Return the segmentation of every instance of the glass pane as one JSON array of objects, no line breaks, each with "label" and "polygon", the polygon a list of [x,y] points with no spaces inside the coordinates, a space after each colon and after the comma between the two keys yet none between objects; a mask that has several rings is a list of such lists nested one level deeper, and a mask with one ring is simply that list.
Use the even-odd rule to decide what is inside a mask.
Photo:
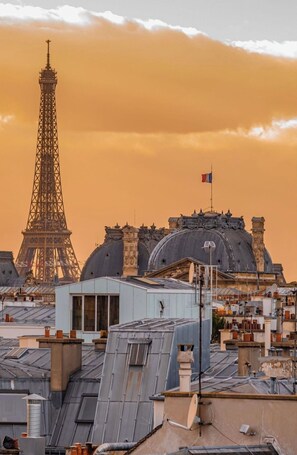
[{"label": "glass pane", "polygon": [[81,423],[86,423],[91,422],[93,423],[95,415],[97,400],[96,396],[83,396],[81,400],[81,403],[79,411],[77,417],[76,422]]},{"label": "glass pane", "polygon": [[84,331],[95,331],[95,296],[93,295],[88,295],[90,296],[85,295],[84,298]]},{"label": "glass pane", "polygon": [[119,296],[110,296],[110,320],[109,324],[111,325],[115,325],[119,323]]},{"label": "glass pane", "polygon": [[97,331],[104,330],[108,330],[108,296],[106,295],[98,295],[97,298]]},{"label": "glass pane", "polygon": [[73,296],[72,299],[72,329],[77,330],[81,330],[82,328],[82,296]]}]

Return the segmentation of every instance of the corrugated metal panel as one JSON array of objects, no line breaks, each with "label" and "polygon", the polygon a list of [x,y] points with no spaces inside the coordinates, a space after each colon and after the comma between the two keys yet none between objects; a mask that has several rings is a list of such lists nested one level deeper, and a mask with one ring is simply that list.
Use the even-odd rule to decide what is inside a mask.
[{"label": "corrugated metal panel", "polygon": [[9,314],[12,318],[13,316],[14,323],[37,324],[44,325],[42,326],[48,325],[55,326],[55,307],[52,305],[42,305],[34,307],[18,306],[7,306],[2,310],[0,312],[0,321],[4,321],[5,314]]},{"label": "corrugated metal panel", "polygon": [[147,434],[152,430],[153,412],[153,408],[152,403],[144,402],[140,402],[138,406],[135,429],[134,431],[134,435],[132,438],[133,441],[139,441],[141,438],[143,434]]},{"label": "corrugated metal panel", "polygon": [[[103,371],[94,425],[94,442],[103,442],[123,440],[124,435],[129,441],[133,441],[136,432],[139,438],[146,435],[152,423],[153,404],[148,397],[165,390],[170,373],[170,366],[177,363],[176,357],[177,351],[172,339],[175,333],[175,340],[186,343],[190,339],[198,336],[197,324],[196,320],[178,319],[161,319],[157,318],[152,320],[141,320],[119,325],[111,328],[106,351],[106,356]],[[151,340],[148,350],[147,362],[142,366],[135,366],[129,365],[129,342],[147,339]],[[209,331],[206,329],[206,345],[209,341]],[[180,334],[176,339],[176,333]],[[173,383],[177,383],[175,377]],[[124,415],[130,417],[124,419]]]},{"label": "corrugated metal panel", "polygon": [[104,426],[104,430],[102,439],[98,438],[96,434],[94,441],[110,442],[109,441],[117,442],[119,441],[118,437],[120,432],[121,421],[120,417],[122,414],[122,409],[124,405],[124,402],[109,402],[108,407],[107,418]]},{"label": "corrugated metal panel", "polygon": [[125,403],[123,407],[121,418],[121,424],[119,429],[119,433],[117,439],[119,441],[126,441],[133,442],[134,440],[134,429],[136,425],[136,420],[138,407],[138,403]]}]

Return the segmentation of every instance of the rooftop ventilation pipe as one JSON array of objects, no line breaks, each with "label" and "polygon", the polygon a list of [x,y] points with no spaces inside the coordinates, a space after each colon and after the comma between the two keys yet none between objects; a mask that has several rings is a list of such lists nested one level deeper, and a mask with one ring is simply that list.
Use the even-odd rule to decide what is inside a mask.
[{"label": "rooftop ventilation pipe", "polygon": [[40,438],[41,412],[41,403],[46,399],[36,394],[32,394],[23,398],[23,399],[27,401],[27,438]]},{"label": "rooftop ventilation pipe", "polygon": [[265,319],[265,356],[268,356],[271,346],[271,319],[267,318],[269,319]]},{"label": "rooftop ventilation pipe", "polygon": [[180,388],[180,392],[190,392],[191,378],[192,370],[192,366],[191,366],[194,361],[194,357],[193,353],[194,345],[192,344],[178,344],[178,351],[177,360],[179,364],[179,372]]},{"label": "rooftop ventilation pipe", "polygon": [[278,334],[282,334],[282,316],[283,311],[281,299],[277,292],[276,294],[275,292],[274,297],[276,300],[276,315],[277,319],[276,332]]},{"label": "rooftop ventilation pipe", "polygon": [[127,451],[132,448],[136,445],[136,442],[129,443],[127,442],[121,442],[117,443],[106,443],[102,444],[98,447],[97,448],[93,454],[94,455],[102,454],[106,452],[121,451]]}]

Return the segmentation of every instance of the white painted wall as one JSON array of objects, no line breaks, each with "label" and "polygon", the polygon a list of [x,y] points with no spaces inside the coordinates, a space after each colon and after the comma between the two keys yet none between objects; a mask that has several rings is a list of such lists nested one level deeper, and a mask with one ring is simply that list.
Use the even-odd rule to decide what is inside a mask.
[{"label": "white painted wall", "polygon": [[[171,318],[198,318],[199,313],[197,304],[195,302],[195,293],[193,288],[179,290],[147,288],[137,284],[119,280],[115,278],[103,277],[67,285],[56,287],[56,329],[61,329],[68,334],[71,328],[72,314],[72,295],[97,294],[119,294],[120,298],[120,323],[130,322],[136,320],[147,318],[156,318],[160,317],[160,300],[164,305],[164,311],[162,317]],[[77,336],[82,338],[87,342],[91,342],[94,338],[98,337],[98,333],[94,332],[86,332],[78,331]],[[205,308],[205,318],[210,318],[211,312],[211,307],[208,303]]]}]

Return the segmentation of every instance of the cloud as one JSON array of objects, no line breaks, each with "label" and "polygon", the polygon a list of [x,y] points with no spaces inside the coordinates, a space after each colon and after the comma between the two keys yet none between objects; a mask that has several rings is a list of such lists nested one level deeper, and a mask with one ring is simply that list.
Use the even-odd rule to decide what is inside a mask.
[{"label": "cloud", "polygon": [[248,133],[248,135],[260,138],[266,140],[274,140],[286,130],[297,129],[297,118],[286,120],[274,120],[270,126],[262,127],[264,126],[256,126],[251,129]]},{"label": "cloud", "polygon": [[265,55],[270,55],[276,57],[295,59],[297,58],[297,41],[285,41],[281,42],[265,40],[249,40],[247,41],[229,41],[226,43],[232,46],[241,48],[247,51]]},{"label": "cloud", "polygon": [[[51,61],[58,73],[57,106],[62,179],[67,220],[73,235],[73,242],[79,258],[84,261],[97,242],[102,243],[104,225],[133,223],[135,210],[137,223],[166,225],[168,217],[207,207],[209,203],[209,187],[200,185],[200,173],[208,171],[212,162],[215,174],[214,201],[217,210],[231,209],[235,215],[244,215],[247,222],[254,216],[264,216],[266,220],[265,241],[274,261],[283,262],[291,279],[296,278],[296,242],[295,227],[297,220],[289,195],[296,195],[296,177],[297,62],[293,59],[280,59],[220,43],[200,34],[191,36],[158,23],[145,26],[135,21],[122,21],[121,16],[112,18],[91,16],[83,11],[84,24],[73,15],[71,23],[61,19],[63,14],[44,17],[40,11],[34,21],[28,11],[26,20],[4,17],[0,26],[0,39],[3,44],[0,62],[0,96],[3,127],[0,134],[1,152],[0,178],[3,188],[8,189],[2,199],[2,211],[5,221],[0,227],[1,248],[14,250],[15,256],[21,241],[21,230],[25,228],[32,188],[40,91],[38,84],[39,72],[46,62],[46,39],[51,39]],[[284,236],[284,219],[289,219]],[[277,136],[271,134],[270,130],[277,131]],[[270,140],[261,140],[268,135]]]},{"label": "cloud", "polygon": [[13,115],[1,114],[0,115],[0,128],[9,123],[13,121],[14,117]]},{"label": "cloud", "polygon": [[[78,32],[76,23],[67,24],[51,20],[44,21],[40,19],[31,26],[31,22],[7,24],[3,23],[0,28],[0,42],[9,42],[9,46],[3,47],[0,64],[1,102],[3,110],[16,112],[18,117],[26,121],[35,121],[39,95],[37,80],[38,71],[45,61],[45,47],[42,42],[49,38],[52,40],[51,59],[58,72],[57,103],[62,107],[58,118],[64,128],[85,131],[114,131],[148,133],[185,133],[244,129],[248,130],[256,126],[270,125],[274,119],[288,119],[297,117],[297,61],[276,59],[271,57],[252,53],[220,43],[200,34],[191,38],[176,30],[165,28],[149,30],[136,22],[112,23],[104,17],[93,17],[92,22]],[[28,95],[35,101],[28,104]]]},{"label": "cloud", "polygon": [[[53,9],[34,6],[9,4],[0,3],[0,17],[2,20],[13,21],[17,20],[22,21],[34,20],[35,21],[53,21],[84,26],[90,24],[93,20],[97,18],[106,20],[113,24],[122,25],[126,23],[127,19],[123,16],[117,15],[109,11],[107,11],[100,13],[88,10],[82,7],[76,7],[68,5],[64,5]],[[134,20],[130,20],[130,22],[138,24],[149,30],[155,30],[166,29],[178,31],[190,36],[195,36],[203,33],[192,27],[184,27],[177,25],[172,25],[158,19],[154,19],[144,20],[135,18]]]}]

